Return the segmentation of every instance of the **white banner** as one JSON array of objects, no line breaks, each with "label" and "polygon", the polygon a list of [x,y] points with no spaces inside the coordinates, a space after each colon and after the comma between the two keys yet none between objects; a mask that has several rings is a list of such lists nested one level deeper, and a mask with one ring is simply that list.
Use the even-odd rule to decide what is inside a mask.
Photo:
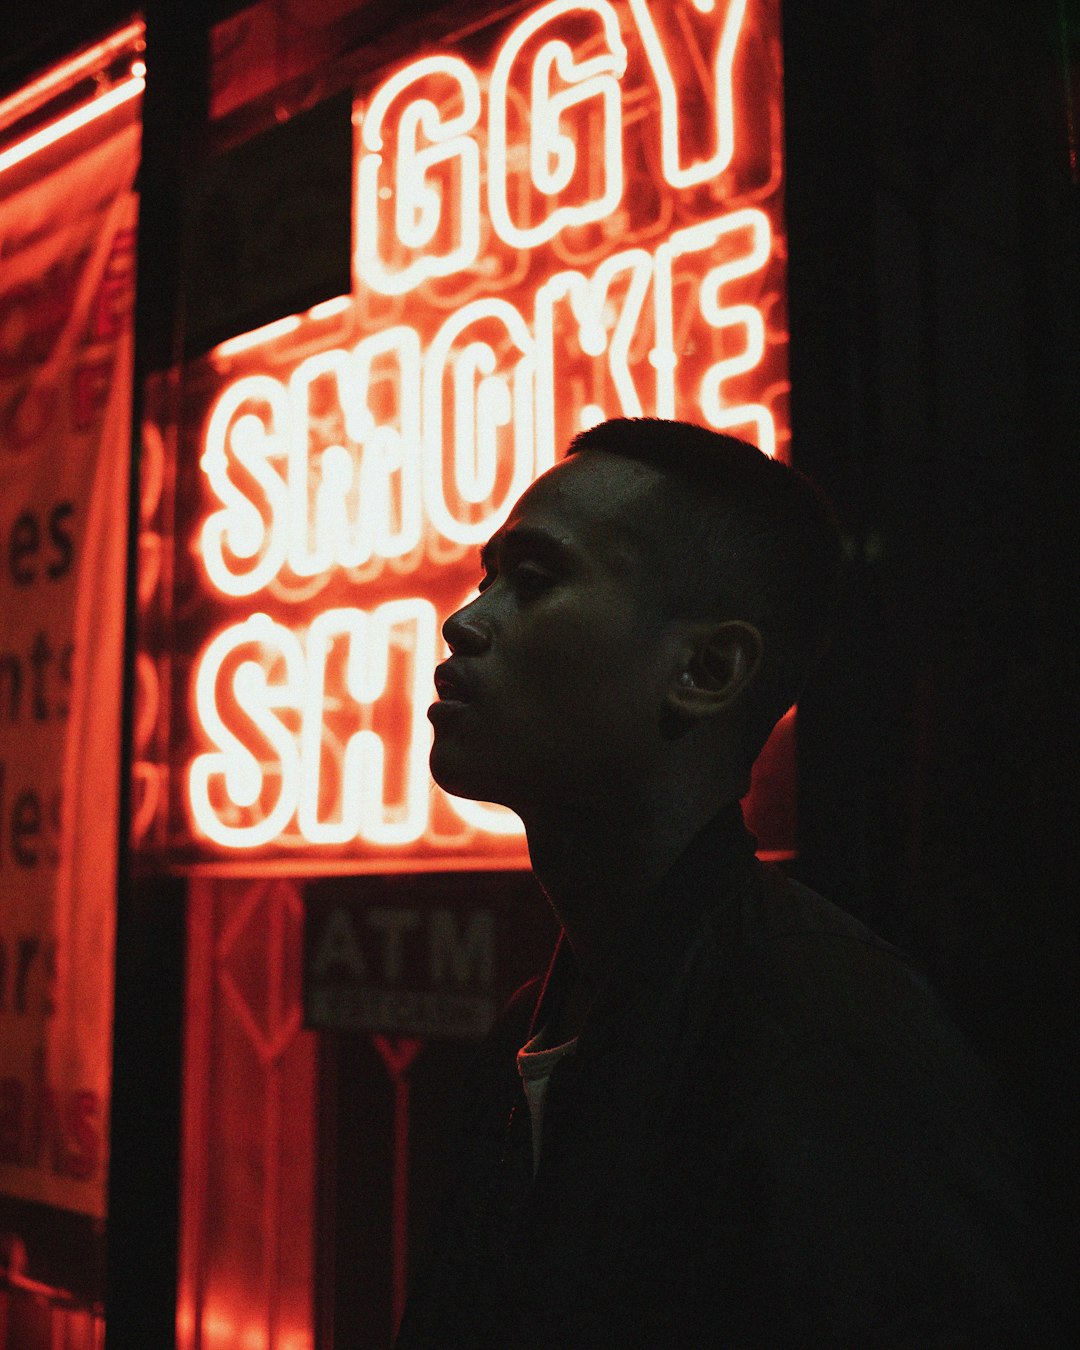
[{"label": "white banner", "polygon": [[0,203],[0,1193],[100,1217],[105,1213],[112,1016],[123,606],[132,379],[131,310],[134,275],[139,125],[132,124]]}]

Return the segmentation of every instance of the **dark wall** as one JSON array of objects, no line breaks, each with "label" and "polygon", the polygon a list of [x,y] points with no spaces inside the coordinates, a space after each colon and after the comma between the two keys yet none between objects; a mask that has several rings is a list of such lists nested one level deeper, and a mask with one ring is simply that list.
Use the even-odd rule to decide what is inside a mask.
[{"label": "dark wall", "polygon": [[[179,878],[133,876],[126,847],[132,782],[126,772],[121,775],[121,858],[117,900],[116,968],[105,1306],[109,1350],[174,1344],[179,1257],[182,1088],[187,887]],[[185,191],[206,119],[208,82],[206,32],[216,15],[212,0],[190,0],[184,10],[172,0],[151,0],[145,7],[148,79],[144,99],[135,326],[132,489],[129,495],[129,540],[139,532],[138,451],[145,377],[179,356],[182,316],[180,265],[184,247]],[[130,764],[133,740],[137,549],[129,550],[121,763]]]},{"label": "dark wall", "polygon": [[828,488],[840,509],[852,557],[841,633],[829,663],[800,707],[801,871],[810,881],[915,955],[1019,1101],[1046,1148],[1046,1167],[1076,1194],[1077,939],[1072,795],[1076,625],[1072,587],[1078,405],[1078,188],[1070,158],[1067,90],[1076,80],[1078,26],[1063,4],[875,2],[861,7],[828,0],[786,8],[794,454]]}]

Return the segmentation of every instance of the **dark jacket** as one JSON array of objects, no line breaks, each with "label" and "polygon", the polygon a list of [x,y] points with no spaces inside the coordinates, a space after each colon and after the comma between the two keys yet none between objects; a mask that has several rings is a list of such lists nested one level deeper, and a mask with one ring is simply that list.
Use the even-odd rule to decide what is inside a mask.
[{"label": "dark jacket", "polygon": [[759,863],[735,813],[725,813],[700,835],[657,893],[619,967],[591,1008],[575,1054],[560,1061],[548,1087],[540,1168],[531,1176],[530,1123],[513,1056],[558,999],[573,959],[563,938],[538,1001],[535,982],[510,1004],[471,1090],[458,1176],[426,1264],[413,1283],[398,1350],[704,1346],[733,1347],[1049,1347],[1073,1343],[1051,1312],[1062,1259],[1027,1194],[1022,1145],[1004,1119],[992,1085],[920,977],[896,950],[817,895]]}]

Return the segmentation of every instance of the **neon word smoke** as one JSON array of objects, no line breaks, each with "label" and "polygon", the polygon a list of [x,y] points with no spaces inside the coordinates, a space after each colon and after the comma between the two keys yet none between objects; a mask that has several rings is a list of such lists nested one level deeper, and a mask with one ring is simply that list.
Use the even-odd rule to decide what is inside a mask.
[{"label": "neon word smoke", "polygon": [[[475,549],[502,523],[515,499],[573,433],[611,415],[683,417],[735,432],[775,454],[787,433],[782,234],[778,234],[780,85],[774,10],[743,0],[551,2],[528,11],[478,67],[456,54],[425,55],[395,71],[356,106],[354,295],[342,305],[349,340],[326,343],[317,310],[220,391],[205,420],[200,463],[208,502],[197,537],[207,587],[244,614],[213,634],[195,666],[194,699],[201,750],[187,768],[187,806],[196,834],[229,851],[279,847],[350,850],[353,860],[394,858],[428,866],[483,855],[486,841],[516,839],[520,826],[506,811],[432,794],[426,768],[431,671],[440,654],[439,620],[465,598]],[[757,72],[752,89],[738,82],[746,69]]]}]

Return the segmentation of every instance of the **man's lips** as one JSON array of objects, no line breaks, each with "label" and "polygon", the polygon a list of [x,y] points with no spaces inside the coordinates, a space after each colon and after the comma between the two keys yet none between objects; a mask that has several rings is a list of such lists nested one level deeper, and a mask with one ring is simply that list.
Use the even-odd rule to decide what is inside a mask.
[{"label": "man's lips", "polygon": [[471,689],[461,670],[448,661],[437,667],[434,673],[434,683],[439,702],[469,702],[471,698]]}]

